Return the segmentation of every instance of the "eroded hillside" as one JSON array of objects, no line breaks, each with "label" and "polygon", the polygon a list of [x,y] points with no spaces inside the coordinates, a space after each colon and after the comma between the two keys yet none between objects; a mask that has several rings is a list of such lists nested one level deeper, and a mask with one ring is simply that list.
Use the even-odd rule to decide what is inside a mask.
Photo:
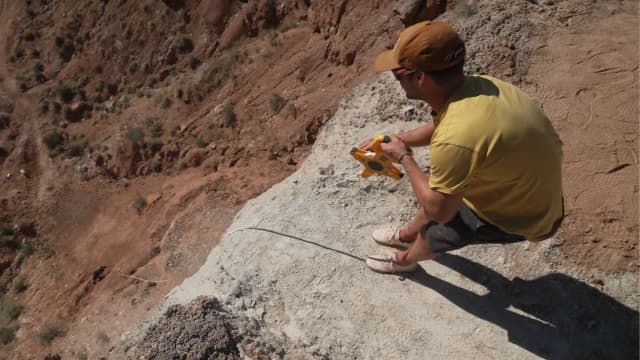
[{"label": "eroded hillside", "polygon": [[[519,2],[510,6],[502,3],[425,1],[303,0],[158,0],[18,1],[0,0],[0,98],[0,284],[3,296],[0,323],[0,357],[37,358],[61,350],[68,356],[97,358],[109,352],[125,330],[145,319],[166,293],[201,266],[242,205],[299,169],[324,123],[332,116],[345,92],[373,75],[370,66],[375,53],[392,46],[402,25],[435,16],[448,8],[445,17],[456,25],[468,43],[467,71],[491,73],[539,92],[555,114],[562,115],[566,96],[584,97],[585,105],[592,99],[594,84],[588,83],[578,89],[559,83],[542,85],[526,77],[530,55],[543,48],[549,24],[560,29],[572,25],[573,19],[593,14],[589,1]],[[570,217],[554,250],[556,264],[566,260],[612,273],[637,268],[637,189],[629,172],[637,169],[637,132],[624,128],[626,138],[613,137],[614,143],[598,143],[603,154],[584,160],[582,143],[597,140],[602,114],[584,125],[572,123],[574,117],[593,119],[582,105],[580,114],[567,113],[568,122],[554,123],[569,142],[567,195]],[[585,65],[593,66],[592,76],[620,76],[619,86],[629,83],[637,96],[637,69],[600,67],[599,53],[575,51]],[[608,202],[602,190],[609,178],[619,178],[625,193]],[[586,190],[578,169],[586,163],[590,173],[602,181],[596,193]],[[623,96],[622,113],[638,104]],[[584,201],[600,202],[603,206],[590,208]],[[613,14],[625,6],[607,5]],[[616,239],[606,236],[613,228]],[[579,135],[587,128],[589,137]]]}]

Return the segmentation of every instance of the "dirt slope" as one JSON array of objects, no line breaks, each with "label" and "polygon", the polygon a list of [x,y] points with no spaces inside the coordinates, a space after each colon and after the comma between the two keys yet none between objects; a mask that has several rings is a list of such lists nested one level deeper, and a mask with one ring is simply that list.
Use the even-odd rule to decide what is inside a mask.
[{"label": "dirt slope", "polygon": [[[237,354],[232,345],[241,342],[245,352],[333,358],[405,351],[406,357],[467,357],[472,349],[488,358],[501,351],[516,357],[559,355],[578,350],[600,357],[604,343],[615,344],[619,355],[637,354],[637,345],[625,336],[637,334],[628,318],[637,319],[638,159],[638,10],[635,2],[547,1],[435,1],[427,8],[422,1],[295,0],[203,1],[0,1],[0,109],[0,289],[2,293],[0,329],[0,358],[39,358],[49,353],[68,358],[118,358],[113,345],[130,337],[125,334],[154,312],[165,294],[199,269],[247,199],[254,198],[302,166],[299,172],[244,209],[231,229],[259,224],[361,256],[375,250],[365,239],[378,222],[406,222],[413,208],[407,184],[359,180],[357,166],[346,153],[363,136],[415,126],[416,118],[406,123],[399,113],[406,103],[390,79],[364,83],[345,100],[306,164],[308,150],[346,92],[370,77],[373,55],[393,44],[401,26],[450,8],[446,15],[469,43],[468,71],[488,73],[518,83],[543,104],[565,143],[565,189],[568,218],[557,238],[538,246],[464,250],[446,262],[425,265],[428,273],[463,288],[455,288],[424,274],[403,283],[371,275],[353,258],[274,235],[246,232],[226,236],[222,248],[214,251],[208,264],[165,303],[186,302],[199,294],[219,296],[223,305],[205,299],[182,310],[159,328],[171,328],[171,321],[191,322],[206,317],[212,326],[187,328],[189,336],[209,336],[222,328],[232,329],[222,350]],[[470,336],[471,348],[455,347],[417,323],[418,319]],[[400,305],[408,309],[439,308],[433,313],[392,312],[416,327],[410,333],[384,311]],[[407,350],[384,345],[383,328],[406,342]],[[173,340],[171,335],[152,330],[147,346]],[[401,289],[409,291],[401,302],[376,296]],[[578,333],[583,338],[563,345],[551,339]],[[464,328],[447,328],[455,319],[472,324]],[[369,301],[383,305],[378,311],[360,305]],[[538,318],[531,323],[512,312]],[[450,267],[465,276],[450,275]],[[373,206],[391,203],[387,210]],[[536,293],[551,294],[542,300]]]},{"label": "dirt slope", "polygon": [[[365,269],[362,256],[388,250],[375,245],[368,236],[379,224],[406,222],[415,209],[408,183],[376,178],[361,180],[358,164],[349,158],[348,150],[360,139],[373,134],[414,127],[428,115],[421,107],[417,117],[406,122],[401,116],[403,106],[408,105],[396,83],[387,75],[358,86],[343,100],[337,113],[324,127],[310,155],[297,172],[246,204],[200,270],[171,292],[156,316],[172,304],[186,304],[198,296],[217,297],[225,306],[224,310],[262,324],[261,340],[276,345],[272,357],[299,358],[465,358],[638,358],[638,242],[637,207],[638,162],[633,154],[637,150],[638,80],[638,5],[634,2],[602,2],[567,1],[530,5],[494,2],[473,8],[474,21],[450,14],[449,19],[474,38],[470,67],[489,68],[481,59],[488,59],[488,44],[502,44],[493,37],[510,36],[503,44],[505,53],[519,51],[508,42],[529,44],[531,52],[514,57],[531,63],[531,67],[513,63],[503,76],[519,76],[521,85],[542,104],[565,142],[565,190],[569,221],[555,238],[539,243],[464,248],[437,261],[421,263],[423,269],[408,277],[382,276]],[[158,354],[158,337],[171,342],[171,331],[189,317],[162,319],[165,329],[143,327],[136,333],[141,342],[124,345],[125,356]],[[584,101],[599,103],[592,113],[585,113]],[[620,197],[608,193],[609,185],[617,189]],[[424,151],[417,156],[426,163],[429,155]],[[589,97],[581,97],[584,91],[593,91]],[[618,59],[613,66],[606,59]]]}]

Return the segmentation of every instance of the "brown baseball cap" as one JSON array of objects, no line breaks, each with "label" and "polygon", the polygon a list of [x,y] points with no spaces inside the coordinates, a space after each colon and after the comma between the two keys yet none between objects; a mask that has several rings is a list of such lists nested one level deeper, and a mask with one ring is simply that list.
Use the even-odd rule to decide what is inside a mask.
[{"label": "brown baseball cap", "polygon": [[423,21],[408,27],[401,32],[393,49],[381,53],[375,58],[374,68],[377,73],[400,68],[424,71],[435,71],[447,69],[463,61],[465,54],[465,46],[458,33],[445,22]]}]

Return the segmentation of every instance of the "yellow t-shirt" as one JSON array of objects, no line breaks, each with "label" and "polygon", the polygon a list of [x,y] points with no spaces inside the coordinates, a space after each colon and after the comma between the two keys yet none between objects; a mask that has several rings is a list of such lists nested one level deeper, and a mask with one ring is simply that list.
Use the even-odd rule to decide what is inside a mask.
[{"label": "yellow t-shirt", "polygon": [[430,187],[440,192],[450,194],[463,192],[463,201],[482,218],[505,232],[521,235],[530,240],[540,240],[550,233],[554,224],[563,215],[561,174],[562,144],[551,124],[542,111],[528,96],[514,86],[489,76],[468,76],[460,89],[452,96],[448,105],[434,120],[435,126],[430,149],[431,174],[429,182]]}]

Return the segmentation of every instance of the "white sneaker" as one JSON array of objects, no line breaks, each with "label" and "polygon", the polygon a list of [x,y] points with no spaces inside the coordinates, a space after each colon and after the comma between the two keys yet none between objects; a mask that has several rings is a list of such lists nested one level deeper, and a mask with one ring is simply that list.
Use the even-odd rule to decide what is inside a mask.
[{"label": "white sneaker", "polygon": [[407,248],[411,246],[412,242],[408,242],[400,240],[400,229],[398,228],[387,227],[387,228],[378,229],[372,232],[372,236],[373,240],[380,244],[388,246],[398,246],[402,247]]},{"label": "white sneaker", "polygon": [[408,265],[399,265],[396,260],[395,254],[390,254],[386,255],[379,255],[367,256],[366,263],[368,267],[374,271],[381,273],[405,273],[414,271],[417,267],[417,263],[413,263]]}]

